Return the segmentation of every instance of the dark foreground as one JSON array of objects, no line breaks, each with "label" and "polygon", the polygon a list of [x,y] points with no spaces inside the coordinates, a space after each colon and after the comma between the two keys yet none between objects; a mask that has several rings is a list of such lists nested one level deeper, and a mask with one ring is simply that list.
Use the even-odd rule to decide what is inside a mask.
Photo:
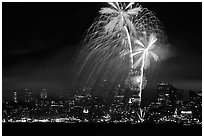
[{"label": "dark foreground", "polygon": [[190,126],[186,126],[175,124],[164,124],[160,125],[152,124],[105,124],[77,123],[3,123],[2,126],[2,135],[5,136],[201,136],[202,134],[202,126],[200,125]]}]

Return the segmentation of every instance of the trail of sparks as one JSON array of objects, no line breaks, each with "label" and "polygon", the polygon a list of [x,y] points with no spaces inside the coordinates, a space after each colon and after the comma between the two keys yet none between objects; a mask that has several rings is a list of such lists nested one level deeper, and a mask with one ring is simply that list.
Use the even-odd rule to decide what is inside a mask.
[{"label": "trail of sparks", "polygon": [[125,25],[124,27],[125,29],[127,34],[128,42],[130,50],[130,54],[131,62],[131,71],[133,71],[133,64],[134,64],[132,52],[132,47],[130,38],[127,27]]},{"label": "trail of sparks", "polygon": [[143,76],[144,67],[145,61],[145,57],[146,53],[144,53],[142,57],[142,60],[141,73],[140,83],[139,90],[140,88],[139,97],[141,97],[142,90]]},{"label": "trail of sparks", "polygon": [[[104,79],[108,79],[109,82],[113,82],[124,83],[124,81],[127,76],[128,72],[133,70],[133,65],[134,63],[132,53],[132,45],[131,39],[135,29],[131,19],[132,16],[136,16],[142,8],[138,5],[134,5],[134,3],[127,4],[127,7],[125,3],[119,3],[108,3],[113,7],[107,8],[103,8],[99,11],[101,15],[97,18],[88,30],[83,44],[84,46],[82,49],[78,59],[81,66],[77,74],[80,81],[83,78],[85,85],[90,85],[88,86],[93,87],[104,80]],[[129,63],[125,57],[121,58],[121,53],[126,52],[131,51],[130,59],[130,63],[131,67],[130,68],[125,64]]]},{"label": "trail of sparks", "polygon": [[139,108],[139,111],[136,112],[138,116],[141,123],[145,122],[144,121],[145,113],[146,113],[145,109],[143,109]]},{"label": "trail of sparks", "polygon": [[135,42],[142,48],[139,48],[134,51],[135,53],[132,55],[135,56],[141,54],[141,55],[137,61],[136,62],[134,66],[134,68],[137,68],[139,65],[141,61],[141,67],[140,69],[141,73],[140,84],[139,89],[140,87],[139,97],[141,97],[142,90],[142,86],[143,80],[144,69],[148,68],[150,65],[150,61],[151,55],[155,61],[158,61],[159,57],[152,51],[155,47],[155,42],[156,44],[157,38],[154,36],[156,35],[151,34],[148,41],[146,41],[146,44],[144,40],[142,41],[144,42],[142,42],[138,40]]},{"label": "trail of sparks", "polygon": [[[78,82],[75,83],[81,82],[82,86],[85,85],[91,87],[97,87],[97,85],[101,84],[105,79],[107,83],[113,83],[111,87],[119,84],[123,84],[128,76],[129,72],[134,73],[141,64],[140,73],[140,81],[139,85],[140,93],[140,98],[142,93],[143,85],[144,75],[144,70],[149,67],[150,61],[150,55],[153,56],[154,60],[158,61],[158,56],[150,51],[154,49],[154,42],[152,43],[153,38],[157,37],[159,41],[164,40],[164,34],[161,25],[159,21],[153,13],[146,8],[143,8],[139,5],[134,3],[130,3],[127,5],[124,3],[110,2],[111,7],[103,8],[99,11],[100,15],[94,22],[88,30],[80,53],[76,63],[79,70],[77,72]],[[135,88],[139,86],[135,83]]]}]

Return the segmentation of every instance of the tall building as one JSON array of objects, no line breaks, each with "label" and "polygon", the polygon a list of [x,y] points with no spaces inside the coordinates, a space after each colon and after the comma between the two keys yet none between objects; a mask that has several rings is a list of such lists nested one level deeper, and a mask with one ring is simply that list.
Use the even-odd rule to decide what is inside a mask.
[{"label": "tall building", "polygon": [[172,86],[172,84],[171,83],[167,83],[167,82],[162,81],[158,83],[157,86],[157,93],[159,94],[163,94],[169,91],[169,90]]},{"label": "tall building", "polygon": [[168,102],[175,103],[177,101],[178,101],[182,100],[183,96],[183,90],[178,89],[174,87],[173,86],[172,84],[168,83],[161,81],[163,82],[159,82],[157,85],[158,101],[162,103],[170,103]]},{"label": "tall building", "polygon": [[133,95],[131,98],[130,97],[128,103],[136,106],[140,107],[141,99],[140,97],[137,97]]},{"label": "tall building", "polygon": [[35,106],[38,106],[39,105],[38,100],[37,98],[35,101]]},{"label": "tall building", "polygon": [[132,95],[129,99],[128,103],[129,107],[129,110],[132,112],[134,112],[141,108],[141,97],[138,97],[138,95]]},{"label": "tall building", "polygon": [[182,109],[183,101],[183,90],[178,89],[174,87],[173,86],[172,84],[164,82],[159,82],[157,86],[157,91],[158,97],[157,101],[154,106],[154,111],[159,112],[166,115],[174,115],[176,109],[180,111],[181,107]]},{"label": "tall building", "polygon": [[200,91],[189,91],[190,104],[190,108],[193,114],[194,119],[195,118],[199,118],[200,121],[202,118],[202,92]]},{"label": "tall building", "polygon": [[15,90],[13,93],[13,100],[16,104],[17,102],[17,92]]},{"label": "tall building", "polygon": [[201,101],[202,97],[202,95],[201,91],[194,91],[190,90],[189,93],[190,102],[191,101],[196,101],[194,102]]},{"label": "tall building", "polygon": [[183,96],[183,90],[175,88],[176,87],[171,87],[169,91],[170,97],[170,101],[172,102],[176,102],[182,100]]},{"label": "tall building", "polygon": [[42,90],[40,95],[41,99],[47,99],[47,91],[48,90],[44,89]]},{"label": "tall building", "polygon": [[24,101],[27,103],[29,103],[34,100],[34,98],[30,89],[25,89]]},{"label": "tall building", "polygon": [[115,95],[114,101],[115,103],[120,104],[124,103],[124,95],[117,95],[116,97]]}]

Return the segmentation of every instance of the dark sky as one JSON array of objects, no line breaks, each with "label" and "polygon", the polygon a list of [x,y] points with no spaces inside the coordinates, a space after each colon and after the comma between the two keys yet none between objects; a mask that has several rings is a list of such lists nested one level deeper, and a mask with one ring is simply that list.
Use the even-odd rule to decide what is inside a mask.
[{"label": "dark sky", "polygon": [[[3,95],[4,95],[18,89],[27,88],[46,88],[52,92],[57,92],[55,90],[69,88],[70,81],[72,81],[72,75],[70,71],[78,49],[86,31],[90,26],[94,19],[98,14],[100,8],[108,5],[105,3],[79,3],[81,2],[73,3],[70,2],[66,3],[24,3],[20,2],[18,3],[4,2],[2,10],[3,34],[2,62],[3,81],[2,79]],[[202,3],[159,3],[138,3],[150,10],[156,12],[158,18],[163,22],[169,43],[169,53],[168,58],[160,62],[154,64],[153,66],[160,66],[153,72],[147,70],[148,87],[153,89],[156,85],[156,82],[162,80],[173,82],[176,87],[187,91],[190,89],[201,90],[202,83]],[[144,92],[144,95],[152,95],[147,97],[155,96],[155,92],[150,93]]]}]

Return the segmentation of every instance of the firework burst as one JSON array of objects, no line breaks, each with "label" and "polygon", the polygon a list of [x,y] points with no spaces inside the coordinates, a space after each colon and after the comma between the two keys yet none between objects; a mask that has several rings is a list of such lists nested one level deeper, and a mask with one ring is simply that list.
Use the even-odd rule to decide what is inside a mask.
[{"label": "firework burst", "polygon": [[[159,21],[153,13],[147,9],[142,7],[138,4],[132,3],[126,3],[110,2],[108,7],[103,8],[99,11],[100,15],[94,22],[88,30],[83,45],[82,49],[79,55],[77,64],[80,65],[78,73],[78,77],[82,84],[86,86],[96,88],[105,80],[107,80],[107,84],[111,87],[117,86],[119,84],[128,84],[132,90],[138,90],[138,84],[140,91],[145,87],[146,83],[146,79],[144,76],[143,69],[137,70],[141,63],[141,59],[143,60],[139,54],[141,54],[141,49],[146,46],[145,42],[150,40],[156,38],[157,43],[164,39],[165,36]],[[153,49],[155,47],[151,46],[151,47],[148,46],[148,51]],[[142,68],[147,68],[149,64],[144,64]],[[145,62],[149,62],[148,58],[149,57],[145,58]],[[133,73],[136,72],[137,76]],[[156,58],[155,54],[153,57]]]}]

